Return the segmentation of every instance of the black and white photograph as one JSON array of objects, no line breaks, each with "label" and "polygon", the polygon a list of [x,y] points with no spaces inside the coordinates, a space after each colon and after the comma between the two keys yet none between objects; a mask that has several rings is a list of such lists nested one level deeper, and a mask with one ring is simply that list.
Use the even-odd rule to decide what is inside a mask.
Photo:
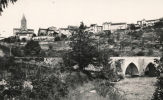
[{"label": "black and white photograph", "polygon": [[163,100],[163,0],[0,0],[0,100]]}]

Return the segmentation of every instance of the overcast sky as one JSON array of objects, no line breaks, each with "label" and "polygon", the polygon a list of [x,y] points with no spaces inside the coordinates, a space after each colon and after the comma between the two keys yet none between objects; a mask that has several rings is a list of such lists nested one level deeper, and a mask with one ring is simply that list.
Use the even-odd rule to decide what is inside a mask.
[{"label": "overcast sky", "polygon": [[19,0],[13,5],[14,4],[9,4],[8,8],[4,9],[4,11],[0,17],[0,32],[1,36],[5,36],[5,37],[13,35],[13,28],[20,28],[20,22],[22,18],[23,14],[24,14],[27,20],[27,28],[35,29],[34,30],[37,35],[39,27],[43,28],[47,28],[51,26],[55,27],[60,28],[60,27],[65,28],[69,25],[79,25],[82,20],[88,27],[91,24],[97,23],[98,25],[102,25],[103,22],[120,22],[135,23],[138,21],[136,20],[141,20],[144,18],[148,20],[163,17],[163,0]]}]

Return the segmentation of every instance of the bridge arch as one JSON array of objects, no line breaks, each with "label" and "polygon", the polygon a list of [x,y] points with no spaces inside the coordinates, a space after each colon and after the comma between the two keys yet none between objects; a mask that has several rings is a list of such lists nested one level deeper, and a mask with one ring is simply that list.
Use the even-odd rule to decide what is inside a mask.
[{"label": "bridge arch", "polygon": [[157,71],[154,63],[151,62],[149,63],[148,64],[145,68],[144,75],[149,76],[156,76],[157,75]]},{"label": "bridge arch", "polygon": [[138,67],[132,62],[126,67],[125,71],[125,75],[139,75]]}]

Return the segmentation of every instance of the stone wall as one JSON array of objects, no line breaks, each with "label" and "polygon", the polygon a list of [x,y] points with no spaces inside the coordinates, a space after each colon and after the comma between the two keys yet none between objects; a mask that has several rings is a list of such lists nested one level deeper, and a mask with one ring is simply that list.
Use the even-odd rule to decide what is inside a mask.
[{"label": "stone wall", "polygon": [[28,62],[38,64],[54,65],[53,66],[57,65],[57,64],[62,62],[62,58],[58,57],[15,57],[15,62],[20,62],[18,63],[23,62]]}]

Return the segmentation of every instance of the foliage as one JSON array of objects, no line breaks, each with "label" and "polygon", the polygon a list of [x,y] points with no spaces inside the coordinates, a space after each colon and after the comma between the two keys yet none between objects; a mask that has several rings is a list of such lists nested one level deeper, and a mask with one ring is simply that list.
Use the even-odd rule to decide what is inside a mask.
[{"label": "foliage", "polygon": [[161,21],[158,22],[154,24],[154,28],[163,28],[163,22]]},{"label": "foliage", "polygon": [[24,56],[24,52],[22,47],[17,46],[13,46],[15,47],[12,47],[11,52],[13,56],[22,57]]},{"label": "foliage", "polygon": [[12,36],[12,37],[5,38],[3,41],[7,43],[14,43],[19,41],[19,39],[17,39],[17,38]]},{"label": "foliage", "polygon": [[88,82],[88,76],[87,76],[84,74],[80,72],[72,72],[71,74],[67,75],[65,81],[67,84],[67,86],[68,84],[70,88],[75,89],[77,86],[82,85],[86,82]]},{"label": "foliage", "polygon": [[45,50],[41,50],[39,55],[37,56],[42,57],[46,57],[46,51]]},{"label": "foliage", "polygon": [[99,95],[107,98],[107,100],[126,100],[118,91],[118,90],[114,88],[114,84],[109,82],[110,81],[105,80],[97,79],[93,81],[93,83],[95,87],[94,89],[96,90]]},{"label": "foliage", "polygon": [[11,54],[10,53],[10,48],[4,45],[1,45],[0,43],[0,49],[7,55]]},{"label": "foliage", "polygon": [[120,49],[123,50],[126,46],[130,46],[131,42],[132,41],[126,39],[120,42]]},{"label": "foliage", "polygon": [[54,41],[60,41],[62,39],[58,36],[56,37],[55,37]]},{"label": "foliage", "polygon": [[78,68],[82,70],[86,67],[91,63],[92,63],[94,58],[95,58],[98,53],[96,45],[95,47],[93,41],[90,37],[91,36],[90,33],[84,32],[84,30],[83,29],[79,29],[78,32],[78,34],[74,34],[71,38],[72,43],[71,41],[70,46],[72,49],[72,51],[68,52],[66,56],[65,54],[65,58],[64,56],[63,58],[65,65],[67,65],[71,67],[73,66],[71,65],[76,65],[76,64],[80,67]]},{"label": "foliage", "polygon": [[7,7],[9,2],[15,3],[17,0],[1,0],[0,5],[0,16],[2,11],[3,13],[3,8],[6,8]]},{"label": "foliage", "polygon": [[157,80],[157,84],[156,85],[157,87],[154,94],[153,93],[153,98],[150,100],[163,100],[163,61],[161,57],[160,61],[156,61],[156,63],[160,64],[159,65],[157,69],[158,73]]},{"label": "foliage", "polygon": [[52,50],[53,48],[53,46],[51,45],[49,45],[49,50]]},{"label": "foliage", "polygon": [[61,39],[66,39],[68,37],[66,35],[62,34],[61,35]]},{"label": "foliage", "polygon": [[144,56],[146,54],[142,51],[140,51],[136,54],[134,55],[138,56]]},{"label": "foliage", "polygon": [[135,31],[133,32],[129,32],[128,34],[136,39],[140,39],[143,34],[143,31]]},{"label": "foliage", "polygon": [[[5,89],[1,91],[0,92],[5,95],[3,95],[2,94],[3,98],[6,94],[6,96],[10,98],[10,99],[14,97],[17,100],[17,99],[24,100],[31,100],[31,98],[34,100],[62,100],[60,99],[66,97],[69,92],[68,89],[68,85],[57,77],[55,75],[55,69],[50,68],[42,66],[36,66],[31,64],[23,63],[15,63],[10,60],[6,60],[8,61],[4,63],[6,64],[8,63],[10,64],[6,65],[5,69],[0,69],[4,71],[7,70],[8,73],[11,73],[10,77],[5,77],[6,80],[8,84],[7,88],[8,87],[10,89],[6,90]],[[23,82],[28,80],[32,82],[33,87],[32,91],[27,88],[23,88]]]},{"label": "foliage", "polygon": [[135,30],[136,28],[134,24],[130,24],[130,28],[131,30]]},{"label": "foliage", "polygon": [[152,56],[154,53],[153,49],[149,49],[148,54],[148,56]]},{"label": "foliage", "polygon": [[64,97],[66,97],[66,96],[68,93],[67,85],[60,80],[56,77],[53,75],[51,76],[50,76],[42,80],[35,80],[33,84],[34,86],[34,90],[33,90],[35,95],[35,99],[44,100],[49,100],[49,98],[53,98],[53,100],[59,100]]},{"label": "foliage", "polygon": [[[87,32],[84,31],[84,26],[83,29],[78,28],[80,29],[77,32],[77,34],[75,34],[70,38],[71,40],[70,47],[73,49],[67,53],[63,56],[63,60],[65,68],[66,70],[67,68],[70,72],[74,70],[74,71],[78,71],[83,73],[87,75],[90,78],[88,79],[92,79],[93,77],[90,71],[84,69],[90,64],[92,64],[94,66],[106,68],[107,66],[108,68],[107,72],[103,70],[99,73],[98,72],[99,77],[103,78],[108,79],[112,72],[109,68],[111,66],[108,64],[109,60],[109,56],[112,55],[117,54],[112,50],[98,50],[97,45],[96,47],[96,42],[94,42],[93,38],[91,33]],[[76,68],[72,67],[74,66],[79,66]]]},{"label": "foliage", "polygon": [[163,34],[163,29],[155,29],[156,34],[158,39],[161,44],[163,40],[163,36],[162,32]]},{"label": "foliage", "polygon": [[39,54],[41,50],[41,48],[38,41],[34,41],[32,40],[28,42],[26,43],[28,44],[26,44],[24,49],[25,53],[25,55],[30,56],[35,56],[39,55]]}]

